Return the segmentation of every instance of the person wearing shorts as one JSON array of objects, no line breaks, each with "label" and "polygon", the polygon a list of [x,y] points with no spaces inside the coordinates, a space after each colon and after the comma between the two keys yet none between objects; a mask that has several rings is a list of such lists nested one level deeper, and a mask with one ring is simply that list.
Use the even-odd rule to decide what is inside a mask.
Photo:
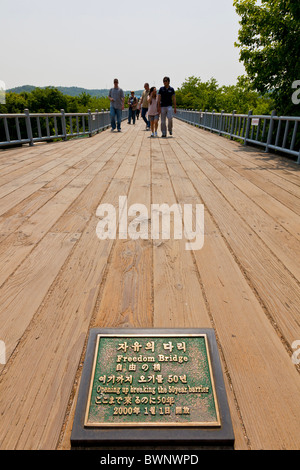
[{"label": "person wearing shorts", "polygon": [[155,87],[151,87],[150,90],[148,98],[147,97],[148,103],[148,118],[150,122],[151,132],[151,137],[157,137],[157,131],[159,118],[158,103],[158,99],[157,92]]}]

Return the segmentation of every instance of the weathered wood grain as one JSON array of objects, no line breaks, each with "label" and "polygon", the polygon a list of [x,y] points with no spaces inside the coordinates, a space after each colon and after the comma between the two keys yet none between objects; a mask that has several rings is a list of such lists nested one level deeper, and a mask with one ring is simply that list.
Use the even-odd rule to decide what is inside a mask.
[{"label": "weathered wood grain", "polygon": [[[300,212],[299,167],[285,158],[271,156],[175,120],[173,139],[151,139],[140,121],[134,126],[122,125],[122,133],[103,132],[92,138],[0,151],[0,339],[6,341],[7,363],[0,369],[0,449],[69,449],[72,423],[88,332],[91,327],[210,327],[215,328],[238,449],[296,449],[300,447],[299,425],[300,413],[299,396],[300,388],[299,373],[291,359],[293,341],[300,338],[299,243],[299,218]],[[100,241],[96,235],[98,205],[104,202],[118,207],[119,196],[128,196],[128,204],[142,204],[147,208],[151,230],[151,204],[205,204],[204,247],[198,251],[186,251],[186,239],[121,239]]]}]

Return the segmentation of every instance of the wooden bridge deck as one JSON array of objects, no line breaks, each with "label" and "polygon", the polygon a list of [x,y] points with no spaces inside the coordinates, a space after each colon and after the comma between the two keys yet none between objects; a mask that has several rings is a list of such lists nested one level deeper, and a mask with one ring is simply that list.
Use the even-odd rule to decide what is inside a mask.
[{"label": "wooden bridge deck", "polygon": [[[92,138],[0,151],[0,339],[6,344],[6,363],[0,371],[0,449],[68,449],[75,405],[88,331],[92,327],[214,327],[217,336],[236,439],[236,449],[300,449],[300,372],[291,360],[293,341],[300,340],[299,291],[300,265],[300,206],[299,167],[285,158],[271,156],[175,120],[173,139],[151,139],[140,120],[135,126],[122,125],[122,133],[112,133],[108,130]],[[128,195],[128,204],[139,202],[150,208],[151,203],[203,203],[205,207],[205,239],[203,249],[193,252],[185,250],[185,240],[98,240],[95,231],[97,222],[96,209],[100,203],[118,204],[118,195]]]}]

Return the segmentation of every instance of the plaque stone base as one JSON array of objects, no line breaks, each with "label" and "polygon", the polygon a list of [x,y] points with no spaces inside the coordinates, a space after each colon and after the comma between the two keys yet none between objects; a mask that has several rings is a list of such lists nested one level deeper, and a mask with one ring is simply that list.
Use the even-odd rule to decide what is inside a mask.
[{"label": "plaque stone base", "polygon": [[78,449],[192,449],[211,448],[234,449],[234,436],[214,329],[101,329],[95,328],[90,331],[71,437],[71,449]]}]

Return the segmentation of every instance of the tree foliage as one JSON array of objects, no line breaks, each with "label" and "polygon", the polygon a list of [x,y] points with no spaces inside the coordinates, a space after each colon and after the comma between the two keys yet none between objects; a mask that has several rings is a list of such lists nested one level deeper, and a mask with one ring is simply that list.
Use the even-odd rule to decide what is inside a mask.
[{"label": "tree foliage", "polygon": [[240,59],[244,65],[250,82],[255,89],[262,94],[271,93],[275,102],[277,113],[299,115],[299,107],[292,103],[292,86],[295,81],[300,79],[300,0],[260,0],[234,0],[233,4],[240,19],[240,28],[238,36],[238,40],[235,44],[240,50]]},{"label": "tree foliage", "polygon": [[18,93],[10,92],[6,93],[6,103],[1,105],[0,106],[0,113],[23,113],[27,107],[31,113],[45,113],[60,112],[62,108],[66,112],[72,112],[76,113],[83,112],[87,112],[89,108],[92,111],[104,109],[108,109],[110,104],[108,97],[93,97],[84,91],[78,96],[69,96],[64,94],[55,87],[48,87],[44,88],[36,88],[30,92],[24,92]]},{"label": "tree foliage", "polygon": [[199,109],[219,112],[223,111],[230,112],[234,110],[238,113],[246,114],[250,109],[255,114],[269,114],[274,107],[274,102],[268,95],[262,96],[253,90],[247,78],[243,77],[239,77],[236,85],[223,86],[219,86],[216,80],[213,78],[206,82],[202,82],[201,79],[194,76],[191,76],[185,80],[181,87],[176,92],[176,99],[178,107],[189,109]]},{"label": "tree foliage", "polygon": [[[264,97],[253,91],[249,82],[245,77],[239,77],[237,84],[228,86],[219,86],[216,79],[212,78],[206,82],[202,82],[200,77],[191,76],[185,80],[181,87],[176,90],[177,106],[183,108],[221,111],[230,112],[234,110],[238,113],[247,113],[251,109],[256,114],[269,114],[274,108],[274,104],[268,95]],[[85,92],[81,92],[80,95],[75,97],[66,95],[56,88],[52,87],[45,88],[36,88],[29,92],[20,92],[22,93],[8,92],[6,95],[6,105],[0,105],[0,113],[23,113],[27,107],[31,113],[46,113],[59,112],[62,108],[67,113],[80,113],[87,112],[89,108],[92,111],[105,109],[109,109],[110,103],[108,97],[94,97]],[[127,96],[125,99],[125,106],[127,106]]]}]

